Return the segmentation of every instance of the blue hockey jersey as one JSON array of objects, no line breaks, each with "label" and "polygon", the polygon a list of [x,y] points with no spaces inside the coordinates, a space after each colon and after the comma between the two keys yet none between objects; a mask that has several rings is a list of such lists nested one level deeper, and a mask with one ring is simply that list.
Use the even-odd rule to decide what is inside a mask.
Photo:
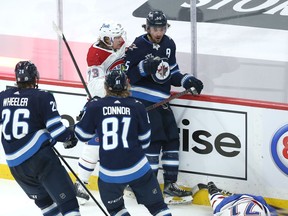
[{"label": "blue hockey jersey", "polygon": [[62,124],[61,119],[57,110],[55,100],[52,94],[48,92],[32,88],[26,89],[11,88],[1,92],[0,95],[0,122],[2,125],[2,133],[1,140],[5,153],[8,166],[11,167],[19,165],[32,156],[40,149],[43,143],[59,141],[63,142],[70,138],[72,132],[66,129],[66,127]]},{"label": "blue hockey jersey", "polygon": [[94,136],[97,130],[99,138],[99,153],[100,161],[99,176],[103,181],[113,183],[127,183],[144,175],[151,168],[146,157],[143,149],[146,149],[150,143],[150,136],[151,132],[150,125],[147,113],[143,104],[135,99],[130,97],[126,98],[113,97],[109,96],[104,98],[95,99],[87,103],[84,113],[81,119],[75,126],[75,134],[80,141],[87,142]]},{"label": "blue hockey jersey", "polygon": [[[181,86],[181,81],[184,75],[180,73],[179,67],[176,61],[176,46],[174,42],[171,38],[166,35],[164,35],[159,45],[148,40],[146,33],[144,35],[137,37],[133,43],[126,52],[125,63],[127,75],[130,81],[131,87],[131,92],[133,97],[153,102],[158,102],[169,97],[170,95],[171,85],[176,86]],[[171,76],[166,82],[161,84],[156,82],[152,79],[151,75],[144,77],[140,74],[138,67],[139,62],[148,58],[157,56],[163,58],[168,58],[168,62],[170,70]]]}]

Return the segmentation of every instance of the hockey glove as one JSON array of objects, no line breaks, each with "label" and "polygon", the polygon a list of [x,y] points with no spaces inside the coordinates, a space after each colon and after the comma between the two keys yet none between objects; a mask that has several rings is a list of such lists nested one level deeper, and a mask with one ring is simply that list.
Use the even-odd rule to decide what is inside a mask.
[{"label": "hockey glove", "polygon": [[142,76],[144,77],[149,75],[154,74],[156,73],[159,65],[162,61],[162,59],[161,58],[157,56],[158,57],[153,57],[140,61],[140,63],[138,65],[139,70],[141,75]]},{"label": "hockey glove", "polygon": [[78,142],[78,140],[75,135],[74,133],[74,129],[72,125],[72,127],[71,126],[67,128],[67,129],[71,131],[71,135],[70,139],[66,140],[68,141],[63,142],[63,145],[65,149],[67,149],[75,147]]},{"label": "hockey glove", "polygon": [[63,145],[65,149],[67,149],[75,147],[78,142],[78,140],[75,136],[73,133],[73,136],[70,138],[71,139],[65,142],[63,142]]},{"label": "hockey glove", "polygon": [[181,82],[182,86],[186,89],[189,89],[193,87],[195,88],[198,94],[200,94],[203,88],[203,84],[201,80],[198,79],[193,76],[187,74],[182,78]]}]

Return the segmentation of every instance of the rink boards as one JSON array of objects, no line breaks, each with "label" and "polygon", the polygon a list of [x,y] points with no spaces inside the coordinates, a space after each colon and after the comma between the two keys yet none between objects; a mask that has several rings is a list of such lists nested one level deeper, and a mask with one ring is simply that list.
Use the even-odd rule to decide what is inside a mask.
[{"label": "rink boards", "polygon": [[[205,86],[203,90],[204,94],[279,102],[284,103],[288,102],[287,86],[288,54],[287,50],[288,44],[287,10],[288,6],[288,0],[268,0],[264,1],[250,0],[207,0],[191,1],[196,3],[197,24],[193,30],[190,20],[191,9],[190,1],[183,0],[127,0],[115,1],[106,8],[107,0],[65,1],[58,0],[63,3],[63,14],[59,14],[63,21],[63,32],[69,44],[84,78],[87,67],[86,60],[87,51],[93,42],[97,40],[99,29],[103,22],[109,20],[115,20],[123,25],[127,32],[127,43],[131,44],[136,37],[144,33],[142,26],[149,11],[159,9],[164,11],[171,26],[167,31],[167,35],[173,38],[177,46],[177,59],[182,73],[195,73],[203,82]],[[0,72],[10,73],[19,60],[30,59],[36,64],[41,74],[41,78],[80,81],[66,48],[53,29],[52,22],[58,23],[58,13],[57,1],[45,1],[27,0],[17,2],[18,7],[11,1],[3,2],[0,16],[1,20],[6,20],[9,16],[9,22],[2,22],[0,32]],[[21,23],[18,16],[10,16],[12,10],[14,14],[22,14],[24,10],[26,15],[21,15]],[[197,56],[192,56],[193,52],[197,52]],[[196,38],[191,36],[197,32]],[[197,66],[196,72],[192,69]],[[120,11],[119,8],[126,8]],[[47,10],[42,10],[43,6]]]},{"label": "rink boards", "polygon": [[[192,187],[198,183],[206,183],[213,180],[219,187],[235,193],[250,193],[265,196],[275,204],[288,208],[287,193],[285,189],[288,185],[287,177],[288,173],[288,106],[284,104],[268,103],[260,101],[244,100],[222,97],[215,97],[207,95],[196,96],[186,95],[178,99],[174,99],[171,103],[178,125],[181,143],[180,152],[180,166],[179,183]],[[56,99],[59,112],[62,116],[64,124],[68,126],[76,122],[76,118],[86,101],[85,91],[80,84],[42,80],[39,88],[51,91]],[[77,171],[77,159],[80,155],[83,145],[80,141],[75,148],[67,150],[63,148],[61,143],[56,144],[56,147],[74,171]],[[0,178],[11,178],[8,171],[2,147],[1,146],[0,161],[1,166]],[[0,76],[1,82],[0,87],[1,91],[14,84],[13,77]],[[90,182],[90,188],[96,189],[97,168]],[[163,180],[159,175],[160,184]]]},{"label": "rink boards", "polygon": [[[198,98],[186,97],[171,102],[177,120],[181,141],[179,182],[191,187],[200,182],[206,183],[212,180],[220,187],[233,192],[250,193],[262,195],[279,206],[288,208],[288,199],[286,194],[288,169],[287,132],[287,105],[207,96],[214,95],[265,100],[287,103],[288,36],[287,21],[287,0],[268,0],[264,1],[250,0],[198,0],[197,5],[197,75],[204,83],[204,95]],[[192,72],[191,22],[189,22],[190,10],[189,0],[137,0],[133,1],[123,0],[114,2],[107,7],[107,0],[90,1],[80,1],[72,0],[64,2],[64,32],[83,75],[85,76],[86,66],[85,59],[88,47],[96,40],[98,27],[106,20],[117,20],[126,28],[129,44],[137,36],[144,33],[141,25],[145,23],[145,17],[150,9],[162,9],[166,14],[171,28],[166,33],[173,38],[177,45],[177,59],[182,72]],[[0,72],[12,74],[15,64],[20,60],[31,59],[37,66],[41,74],[41,78],[58,79],[58,69],[62,67],[62,78],[78,82],[79,78],[67,50],[62,46],[63,50],[59,54],[57,36],[52,27],[52,21],[57,21],[56,13],[57,9],[56,1],[43,1],[28,0],[17,2],[17,8],[12,0],[3,2],[0,17],[7,22],[1,22],[0,37]],[[82,86],[71,83],[42,81],[41,88],[53,91],[65,124],[73,124],[86,99]],[[77,161],[83,145],[79,143],[74,149],[65,150],[60,142],[56,147],[69,163],[73,169],[77,171]],[[1,148],[0,161],[0,178],[11,178]],[[0,91],[12,85],[14,79],[3,76],[1,78]],[[93,189],[97,188],[96,181],[96,170],[89,186]],[[193,201],[205,204],[205,197]]]}]

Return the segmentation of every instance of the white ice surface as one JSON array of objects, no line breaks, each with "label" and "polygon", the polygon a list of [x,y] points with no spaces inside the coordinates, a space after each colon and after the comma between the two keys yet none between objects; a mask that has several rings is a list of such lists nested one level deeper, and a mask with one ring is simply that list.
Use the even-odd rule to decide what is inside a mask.
[{"label": "white ice surface", "polygon": [[[34,216],[41,215],[41,213],[32,200],[30,200],[14,180],[10,180],[0,179],[0,216]],[[212,216],[212,210],[209,206],[193,205],[179,205],[175,206],[170,206],[173,216]],[[127,208],[131,215],[143,216],[150,215],[144,206],[136,204],[136,200],[131,198],[125,197],[126,208]],[[86,204],[80,207],[80,209],[82,216],[100,216],[104,214],[91,198]],[[96,199],[99,204],[104,207],[100,199],[98,191],[92,191],[92,193]]]}]

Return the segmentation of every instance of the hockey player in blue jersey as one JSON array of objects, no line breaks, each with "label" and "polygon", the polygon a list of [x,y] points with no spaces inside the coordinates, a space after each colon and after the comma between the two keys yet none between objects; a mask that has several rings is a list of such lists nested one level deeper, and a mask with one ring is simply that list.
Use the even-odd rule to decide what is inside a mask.
[{"label": "hockey player in blue jersey", "polygon": [[[144,28],[147,33],[136,38],[133,43],[126,52],[126,57],[125,64],[128,78],[130,80],[132,96],[140,100],[147,107],[155,103],[162,101],[170,96],[171,86],[181,86],[187,89],[194,87],[199,95],[203,88],[203,84],[200,80],[189,74],[182,74],[176,61],[176,46],[174,42],[169,36],[165,35],[166,31],[169,26],[165,14],[161,11],[153,11],[148,14]],[[148,112],[151,122],[152,131],[151,140],[151,144],[147,151],[147,157],[157,177],[160,154],[162,150],[162,156],[161,160],[164,173],[164,187],[165,203],[174,204],[175,196],[179,198],[176,203],[183,202],[191,202],[192,198],[192,193],[181,189],[177,184],[177,180],[179,163],[179,146],[180,148],[178,129],[174,115],[168,103]]]},{"label": "hockey player in blue jersey", "polygon": [[[99,30],[99,37],[97,41],[89,48],[86,59],[88,67],[87,74],[87,80],[88,84],[87,86],[92,98],[96,96],[97,97],[104,97],[106,93],[104,86],[105,74],[110,70],[124,63],[123,57],[127,46],[125,41],[126,39],[126,32],[121,24],[110,21],[104,22]],[[78,176],[84,184],[88,184],[89,179],[85,178],[85,173],[82,177],[82,167],[84,167],[88,164],[90,167],[91,163],[84,153],[92,150],[95,142],[98,142],[98,136],[92,138],[89,142],[84,144],[83,149],[78,161]],[[78,199],[80,204],[83,205],[89,200],[89,196],[84,187],[77,181],[74,183]]]},{"label": "hockey player in blue jersey", "polygon": [[[129,91],[129,86],[126,74],[120,69],[114,69],[109,71],[105,78],[106,97],[95,99],[87,103],[82,117],[75,127],[75,133],[79,140],[86,142],[94,136],[96,129],[99,137],[99,142],[97,142],[98,148],[92,148],[86,151],[86,158],[95,162],[100,159],[98,185],[101,199],[110,215],[128,216],[130,215],[124,205],[123,192],[128,183],[134,191],[139,204],[143,204],[153,216],[171,216],[170,211],[164,201],[159,184],[153,172],[145,155],[144,149],[148,147],[150,143],[150,135],[151,131],[148,116],[144,106],[141,102],[131,97]],[[92,163],[84,167],[81,175],[83,176],[86,171],[87,179],[94,169],[96,163]]]},{"label": "hockey player in blue jersey", "polygon": [[229,196],[225,196],[220,193],[219,190],[213,182],[208,182],[208,189],[210,202],[213,209],[213,215],[218,216],[227,216],[246,215],[269,216],[278,215],[275,209],[267,204],[262,196],[257,196],[249,194],[234,194]]},{"label": "hockey player in blue jersey", "polygon": [[52,148],[57,141],[63,142],[65,148],[72,148],[78,143],[72,130],[66,128],[62,123],[57,108],[55,100],[52,94],[38,89],[39,74],[35,65],[29,61],[21,61],[16,64],[15,71],[17,87],[10,88],[0,93],[0,110],[1,116],[0,123],[2,126],[2,135],[1,139],[6,158],[7,163],[14,178],[24,191],[35,203],[41,209],[43,216],[53,216],[57,215],[72,216],[80,216],[79,207],[73,185],[71,179]]}]

